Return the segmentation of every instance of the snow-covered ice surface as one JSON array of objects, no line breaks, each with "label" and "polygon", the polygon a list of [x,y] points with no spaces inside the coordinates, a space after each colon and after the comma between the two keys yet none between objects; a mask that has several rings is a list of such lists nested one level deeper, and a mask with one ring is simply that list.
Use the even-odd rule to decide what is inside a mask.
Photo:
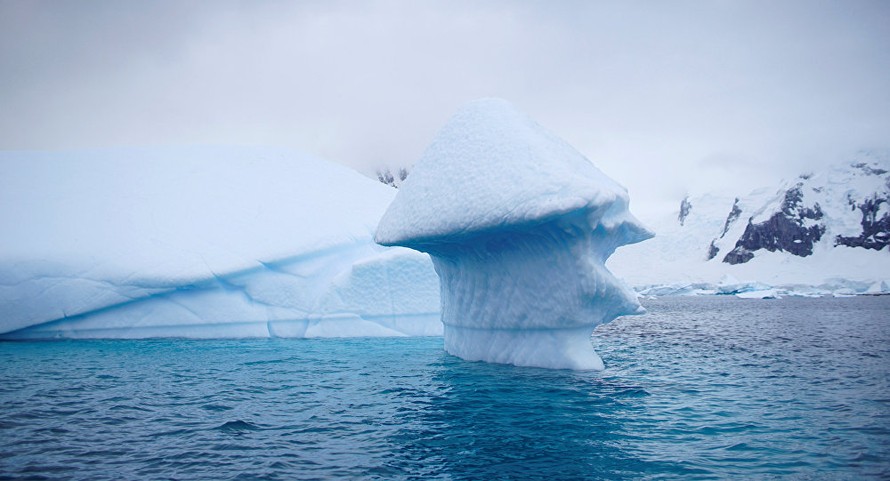
[{"label": "snow-covered ice surface", "polygon": [[395,191],[346,168],[294,152],[260,148],[195,148],[127,149],[87,152],[0,152],[0,318],[0,338],[103,337],[107,338],[180,337],[355,336],[438,335],[442,330],[438,317],[438,283],[427,256],[403,248],[382,248],[372,241],[373,230]]},{"label": "snow-covered ice surface", "polygon": [[652,235],[629,214],[626,190],[600,172],[587,158],[501,99],[483,99],[468,104],[452,117],[418,161],[381,220],[375,238],[381,245],[399,245],[430,253],[441,283],[442,307],[446,351],[465,359],[553,368],[602,369],[602,361],[593,350],[589,338],[594,326],[624,315],[642,311],[634,293],[612,275],[602,264],[618,246],[643,240]]},{"label": "snow-covered ice surface", "polygon": [[[621,272],[626,281],[646,296],[727,294],[742,297],[810,296],[890,293],[890,248],[870,249],[838,244],[838,237],[854,237],[863,233],[863,203],[877,202],[878,210],[872,215],[880,220],[890,208],[890,155],[885,152],[864,152],[857,154],[824,171],[808,173],[774,187],[767,187],[736,197],[727,193],[712,193],[689,197],[684,203],[685,215],[680,216],[678,211],[661,219],[648,219],[648,224],[654,227],[657,237],[651,241],[619,250],[608,262],[609,267]],[[732,265],[723,261],[725,255],[732,251],[750,223],[761,224],[785,208],[793,218],[802,209],[818,209],[818,219],[802,219],[803,229],[815,225],[825,228],[821,238],[812,245],[812,252],[802,257],[783,250],[756,250],[749,261]],[[794,189],[800,194],[800,203],[789,210],[785,205],[788,191]],[[712,247],[715,255],[708,259]]]}]

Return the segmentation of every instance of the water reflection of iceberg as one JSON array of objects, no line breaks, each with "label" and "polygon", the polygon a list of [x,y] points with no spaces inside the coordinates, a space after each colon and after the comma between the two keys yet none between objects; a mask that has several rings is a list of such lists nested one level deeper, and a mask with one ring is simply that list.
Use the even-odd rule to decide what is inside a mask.
[{"label": "water reflection of iceberg", "polygon": [[461,362],[457,358],[443,354],[441,358],[429,366],[432,374],[425,385],[406,386],[413,401],[402,406],[397,415],[402,428],[390,438],[396,456],[383,468],[390,474],[452,479],[630,479],[661,472],[678,472],[665,462],[647,460],[628,446],[639,433],[628,432],[625,422],[644,412],[645,390],[606,379],[596,373],[519,368],[494,364]]}]

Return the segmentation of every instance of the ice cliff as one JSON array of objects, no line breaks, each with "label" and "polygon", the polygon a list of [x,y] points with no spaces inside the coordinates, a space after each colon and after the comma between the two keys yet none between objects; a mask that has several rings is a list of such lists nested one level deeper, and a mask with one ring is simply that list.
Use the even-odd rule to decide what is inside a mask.
[{"label": "ice cliff", "polygon": [[602,369],[602,361],[594,351],[589,340],[593,328],[618,316],[642,311],[634,295],[604,267],[604,262],[618,246],[644,240],[652,235],[629,214],[627,191],[597,169],[588,159],[503,100],[485,99],[469,103],[448,121],[414,167],[381,220],[376,233],[376,242],[389,246],[403,246],[429,253],[439,276],[446,351],[464,359],[553,368]]},{"label": "ice cliff", "polygon": [[376,224],[396,191],[338,165],[286,150],[227,148],[124,149],[94,152],[0,152],[0,307],[0,339],[58,338],[227,337],[290,337],[440,335],[438,283],[427,256],[402,248],[381,248],[371,240]]}]

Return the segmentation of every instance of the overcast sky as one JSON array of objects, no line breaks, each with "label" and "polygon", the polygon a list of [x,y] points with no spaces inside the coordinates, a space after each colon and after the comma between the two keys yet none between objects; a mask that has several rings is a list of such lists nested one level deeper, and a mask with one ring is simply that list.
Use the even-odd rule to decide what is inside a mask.
[{"label": "overcast sky", "polygon": [[412,165],[446,119],[464,102],[487,95],[506,98],[577,148],[604,171],[629,188],[634,210],[648,211],[662,205],[674,206],[684,194],[713,188],[742,193],[755,186],[848,157],[859,149],[890,148],[890,2],[886,1],[493,1],[174,1],[0,1],[0,149],[71,149],[122,146],[197,144],[264,144],[296,148],[369,172],[380,166]]}]

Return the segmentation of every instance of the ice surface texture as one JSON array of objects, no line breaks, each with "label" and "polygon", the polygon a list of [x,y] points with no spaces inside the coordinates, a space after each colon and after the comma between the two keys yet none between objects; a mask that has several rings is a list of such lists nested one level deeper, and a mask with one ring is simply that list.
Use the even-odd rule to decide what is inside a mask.
[{"label": "ice surface texture", "polygon": [[304,337],[418,335],[440,335],[438,284],[428,257],[406,249],[383,249],[372,241],[374,227],[395,193],[391,189],[348,169],[295,152],[253,148],[211,147],[52,153],[0,152],[0,319],[0,338],[266,337],[273,336]]},{"label": "ice surface texture", "polygon": [[602,369],[602,363],[588,340],[593,328],[618,316],[642,311],[634,295],[604,267],[604,262],[618,246],[641,241],[652,235],[629,214],[627,191],[602,173],[588,159],[501,99],[484,99],[470,103],[453,116],[419,160],[381,220],[376,233],[376,241],[387,246],[404,246],[431,254],[440,284],[446,351],[465,359],[553,368]]}]

